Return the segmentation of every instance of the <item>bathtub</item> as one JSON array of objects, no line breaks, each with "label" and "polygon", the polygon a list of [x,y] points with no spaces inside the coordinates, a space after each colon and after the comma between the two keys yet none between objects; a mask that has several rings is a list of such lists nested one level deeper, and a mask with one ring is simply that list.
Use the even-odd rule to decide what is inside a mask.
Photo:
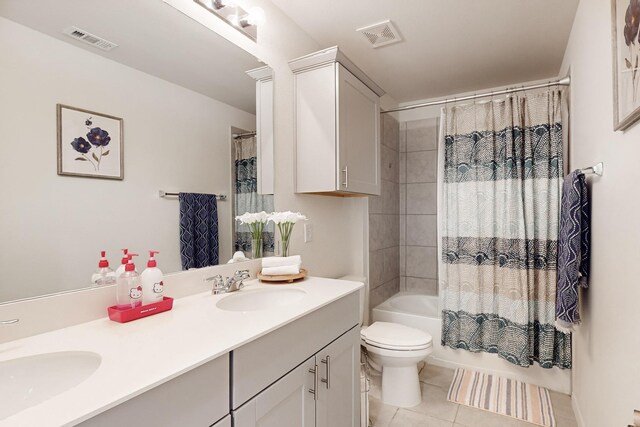
[{"label": "bathtub", "polygon": [[459,368],[464,368],[515,379],[544,387],[567,394],[571,394],[571,371],[557,368],[545,369],[536,364],[526,368],[516,366],[504,360],[493,354],[483,353],[473,353],[459,349],[452,349],[441,345],[441,322],[439,306],[439,297],[407,292],[400,292],[372,309],[372,322],[379,321],[398,323],[419,329],[431,335],[433,340],[433,351],[427,359],[427,363],[454,369]]}]

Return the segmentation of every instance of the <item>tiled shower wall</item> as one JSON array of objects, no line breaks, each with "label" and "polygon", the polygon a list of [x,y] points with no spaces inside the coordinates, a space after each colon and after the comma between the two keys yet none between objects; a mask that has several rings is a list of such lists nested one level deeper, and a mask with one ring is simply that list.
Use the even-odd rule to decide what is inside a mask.
[{"label": "tiled shower wall", "polygon": [[369,308],[374,307],[400,290],[400,229],[399,152],[400,126],[397,120],[387,114],[382,114],[381,119],[381,195],[369,197],[369,283],[370,287]]},{"label": "tiled shower wall", "polygon": [[400,243],[400,289],[433,295],[437,295],[437,211],[438,127],[438,119],[425,119],[400,123]]}]

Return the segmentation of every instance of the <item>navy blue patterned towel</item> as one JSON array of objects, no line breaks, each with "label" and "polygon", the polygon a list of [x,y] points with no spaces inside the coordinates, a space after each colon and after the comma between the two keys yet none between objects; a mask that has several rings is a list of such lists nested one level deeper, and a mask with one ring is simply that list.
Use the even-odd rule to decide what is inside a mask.
[{"label": "navy blue patterned towel", "polygon": [[218,264],[219,258],[218,226],[217,203],[215,195],[192,193],[179,193],[180,213],[180,251],[183,270],[204,267]]},{"label": "navy blue patterned towel", "polygon": [[578,293],[578,286],[588,288],[590,245],[590,208],[585,177],[581,171],[577,170],[566,176],[563,184],[560,220],[560,227],[558,249],[558,270],[556,308],[556,327],[560,330],[567,332],[571,331],[574,325],[580,323]]}]

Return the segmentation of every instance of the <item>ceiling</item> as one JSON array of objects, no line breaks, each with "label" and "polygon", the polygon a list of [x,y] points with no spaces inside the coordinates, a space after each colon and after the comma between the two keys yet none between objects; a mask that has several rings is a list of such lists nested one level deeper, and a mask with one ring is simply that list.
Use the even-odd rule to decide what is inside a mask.
[{"label": "ceiling", "polygon": [[[321,0],[271,0],[324,48],[336,45],[391,96],[400,103],[552,77],[558,74],[579,0]],[[362,35],[354,29],[380,22],[390,18],[403,36],[404,42],[373,49]]]},{"label": "ceiling", "polygon": [[[0,15],[6,18],[96,54],[195,91],[248,112],[255,114],[255,81],[244,72],[261,65],[253,56],[159,0],[0,0]],[[120,45],[113,50],[106,52],[62,34],[62,29],[75,26]]]}]

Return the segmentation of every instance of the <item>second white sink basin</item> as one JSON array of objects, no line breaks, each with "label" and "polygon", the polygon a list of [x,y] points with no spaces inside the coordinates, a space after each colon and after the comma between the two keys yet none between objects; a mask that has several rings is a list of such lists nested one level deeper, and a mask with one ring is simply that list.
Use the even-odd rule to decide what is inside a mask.
[{"label": "second white sink basin", "polygon": [[294,304],[302,300],[306,295],[305,290],[290,288],[277,288],[273,289],[267,288],[259,288],[261,289],[243,290],[230,294],[217,302],[216,306],[222,310],[231,311],[253,311],[273,309]]},{"label": "second white sink basin", "polygon": [[0,420],[33,406],[72,388],[87,379],[100,366],[101,358],[98,354],[91,352],[69,351],[65,352],[47,353],[8,360],[0,363]]}]

